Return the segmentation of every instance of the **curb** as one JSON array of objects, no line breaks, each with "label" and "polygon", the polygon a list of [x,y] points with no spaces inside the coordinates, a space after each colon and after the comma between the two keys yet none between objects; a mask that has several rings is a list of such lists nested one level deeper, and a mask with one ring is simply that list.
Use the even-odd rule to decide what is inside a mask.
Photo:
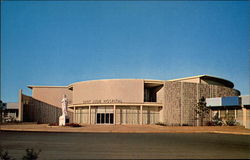
[{"label": "curb", "polygon": [[108,131],[102,130],[98,131],[88,130],[81,131],[77,130],[45,130],[27,129],[0,129],[0,132],[36,132],[53,133],[188,133],[186,134],[195,133],[208,133],[221,134],[225,134],[242,135],[249,135],[250,137],[250,133],[242,132],[237,132],[219,131],[120,131],[106,130]]}]

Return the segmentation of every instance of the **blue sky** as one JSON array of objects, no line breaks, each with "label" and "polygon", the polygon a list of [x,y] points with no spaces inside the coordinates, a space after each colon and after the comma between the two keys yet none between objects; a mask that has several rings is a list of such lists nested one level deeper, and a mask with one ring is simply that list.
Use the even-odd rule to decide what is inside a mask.
[{"label": "blue sky", "polygon": [[42,1],[26,2],[14,2],[2,2],[1,32],[1,63],[2,67],[1,76],[2,83],[1,90],[3,102],[13,102],[17,101],[18,90],[23,89],[24,93],[30,95],[31,91],[25,86],[30,85],[67,85],[74,82],[95,79],[128,78],[157,79],[165,80],[205,74],[221,77],[230,80],[235,84],[235,88],[240,90],[243,94],[249,94],[250,73],[249,58],[249,18],[249,1],[238,2],[212,1],[205,2],[195,1],[139,1],[135,2],[127,1],[108,1],[104,2],[96,1],[75,1],[71,2],[67,1],[51,2]]}]

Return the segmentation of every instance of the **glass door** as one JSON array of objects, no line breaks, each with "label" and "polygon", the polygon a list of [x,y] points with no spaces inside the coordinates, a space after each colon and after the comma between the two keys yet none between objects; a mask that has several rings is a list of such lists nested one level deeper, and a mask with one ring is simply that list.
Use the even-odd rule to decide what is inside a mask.
[{"label": "glass door", "polygon": [[113,113],[97,113],[97,117],[96,115],[97,119],[97,122],[96,120],[97,124],[113,124]]},{"label": "glass door", "polygon": [[111,124],[115,123],[112,121],[114,120],[113,113],[111,113],[109,114],[110,120],[110,124]]}]

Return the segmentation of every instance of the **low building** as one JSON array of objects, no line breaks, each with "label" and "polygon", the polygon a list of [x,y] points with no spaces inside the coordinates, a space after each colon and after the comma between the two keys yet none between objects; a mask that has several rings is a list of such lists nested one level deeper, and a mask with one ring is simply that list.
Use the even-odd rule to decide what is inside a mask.
[{"label": "low building", "polygon": [[250,128],[250,95],[246,95],[244,96],[239,96],[225,97],[207,98],[206,100],[207,106],[211,109],[212,113],[211,115],[212,117],[217,116],[223,120],[224,121],[226,121],[231,118],[235,120],[241,125],[245,126],[246,128]]},{"label": "low building", "polygon": [[19,114],[18,108],[19,110],[18,105],[18,103],[8,102],[10,103],[3,103],[2,114],[2,122],[12,122],[17,120],[18,118],[18,112]]},{"label": "low building", "polygon": [[[69,101],[69,113],[70,121],[73,122],[85,124],[147,124],[164,123],[168,125],[200,125],[200,122],[197,122],[194,108],[201,97],[210,98],[214,97],[239,96],[240,92],[233,88],[234,84],[227,80],[217,77],[205,75],[196,76],[170,80],[156,80],[134,79],[115,79],[99,80],[85,81],[73,83],[67,86],[38,86],[32,85],[28,86],[32,91],[32,96],[27,96],[19,92],[19,104],[20,114],[19,119],[22,121],[36,121],[40,123],[47,123],[58,122],[58,118],[61,114],[61,101],[64,95],[66,95]],[[206,121],[203,122],[209,121],[209,117],[206,117]]]}]

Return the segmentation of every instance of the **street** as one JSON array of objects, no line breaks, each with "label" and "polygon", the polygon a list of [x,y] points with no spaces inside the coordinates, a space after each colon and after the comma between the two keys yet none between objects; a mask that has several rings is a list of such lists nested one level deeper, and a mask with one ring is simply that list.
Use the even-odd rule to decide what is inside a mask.
[{"label": "street", "polygon": [[36,150],[41,149],[42,151],[38,159],[101,159],[99,158],[110,159],[114,158],[117,159],[121,158],[132,159],[166,159],[170,158],[172,159],[179,158],[177,159],[188,158],[215,158],[219,159],[226,158],[231,158],[235,159],[240,158],[250,158],[250,136],[246,135],[217,134],[207,133],[60,133],[30,132],[0,132],[0,142],[1,148],[8,151],[11,156],[20,159],[24,154],[26,148],[32,148]]}]

